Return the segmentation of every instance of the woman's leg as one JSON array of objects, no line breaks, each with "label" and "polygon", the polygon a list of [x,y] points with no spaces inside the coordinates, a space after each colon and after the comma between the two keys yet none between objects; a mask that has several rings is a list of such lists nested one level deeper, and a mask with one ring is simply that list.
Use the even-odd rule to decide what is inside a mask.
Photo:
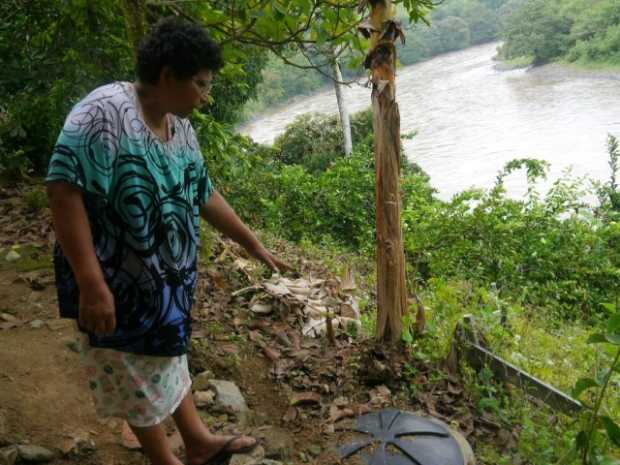
[{"label": "woman's leg", "polygon": [[144,452],[150,461],[152,465],[183,465],[181,461],[174,455],[169,444],[162,424],[146,427],[138,427],[130,425],[133,432],[136,436],[141,445]]},{"label": "woman's leg", "polygon": [[[216,454],[231,438],[231,436],[213,435],[202,421],[195,406],[191,392],[188,392],[173,415],[174,420],[184,441],[188,465],[200,465],[206,462]],[[241,436],[227,446],[230,451],[241,450],[253,446],[257,442],[254,438],[247,436]]]}]

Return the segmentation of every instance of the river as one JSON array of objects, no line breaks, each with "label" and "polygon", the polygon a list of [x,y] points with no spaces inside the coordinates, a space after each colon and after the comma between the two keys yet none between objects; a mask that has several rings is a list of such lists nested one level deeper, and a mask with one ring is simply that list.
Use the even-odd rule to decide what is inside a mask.
[{"label": "river", "polygon": [[[493,59],[498,43],[491,43],[440,56],[425,62],[399,69],[397,75],[397,99],[400,107],[402,132],[418,131],[415,138],[403,141],[406,156],[417,163],[430,175],[432,184],[444,200],[469,187],[491,187],[498,172],[510,159],[527,157],[543,159],[551,164],[548,181],[539,186],[543,191],[569,167],[575,176],[586,175],[594,179],[607,180],[610,173],[606,148],[607,133],[620,136],[620,73],[583,71],[556,65],[505,71],[499,70]],[[311,111],[330,113],[338,112],[334,93],[330,90],[299,99],[269,114],[262,115],[240,129],[258,142],[271,143],[297,115]],[[350,112],[360,111],[370,105],[370,89],[355,85],[344,90]],[[521,196],[525,190],[525,175],[514,174],[507,179],[506,186],[511,196]]]}]

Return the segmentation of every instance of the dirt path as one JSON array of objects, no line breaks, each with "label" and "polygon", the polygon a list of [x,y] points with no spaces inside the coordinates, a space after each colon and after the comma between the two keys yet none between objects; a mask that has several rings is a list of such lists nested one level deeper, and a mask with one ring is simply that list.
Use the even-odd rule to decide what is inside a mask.
[{"label": "dirt path", "polygon": [[[81,464],[142,464],[146,461],[139,452],[129,450],[121,445],[121,420],[103,421],[97,418],[74,344],[76,332],[72,321],[58,319],[52,270],[48,268],[34,272],[0,271],[0,321],[5,329],[0,330],[0,423],[0,446],[28,443],[45,447],[58,452],[59,458],[52,463]],[[238,384],[252,411],[251,423],[242,428],[271,441],[268,451],[282,459],[293,460],[296,450],[303,450],[310,445],[322,443],[324,439],[318,426],[307,423],[287,430],[279,426],[288,408],[288,392],[270,379],[270,362],[255,350],[248,340],[217,322],[232,320],[236,310],[232,310],[227,317],[214,318],[207,313],[226,309],[220,299],[220,305],[206,305],[207,314],[194,325],[201,340],[195,340],[189,363],[194,374],[208,369],[218,378],[232,380]],[[202,411],[203,418],[216,431],[232,431],[240,429],[226,416]],[[86,455],[64,454],[75,442],[76,438],[91,438],[96,445],[95,452]]]},{"label": "dirt path", "polygon": [[[25,442],[53,449],[61,449],[69,446],[74,438],[88,436],[96,442],[97,452],[89,458],[79,457],[79,463],[132,464],[142,464],[142,457],[123,448],[119,443],[120,422],[105,423],[98,420],[79,365],[79,355],[70,347],[76,336],[71,321],[57,319],[55,289],[50,285],[52,274],[50,270],[35,273],[41,286],[45,285],[44,289],[36,291],[16,272],[0,271],[0,312],[18,319],[20,326],[0,331],[0,413],[4,418],[6,426],[5,431],[0,431],[0,444],[10,445]],[[76,463],[70,459],[59,459],[56,463]]]}]

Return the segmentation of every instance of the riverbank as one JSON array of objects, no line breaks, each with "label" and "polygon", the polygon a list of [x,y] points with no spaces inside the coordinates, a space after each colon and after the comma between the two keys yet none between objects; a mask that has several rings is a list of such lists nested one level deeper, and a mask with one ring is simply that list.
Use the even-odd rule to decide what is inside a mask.
[{"label": "riverbank", "polygon": [[537,68],[543,68],[558,70],[556,74],[569,72],[575,77],[586,76],[599,79],[609,79],[620,80],[620,64],[612,62],[579,61],[573,62],[563,59],[540,65],[534,65],[534,57],[530,56],[524,56],[508,60],[500,58],[499,54],[493,57],[495,64],[495,68],[499,71],[508,71],[520,69]]}]

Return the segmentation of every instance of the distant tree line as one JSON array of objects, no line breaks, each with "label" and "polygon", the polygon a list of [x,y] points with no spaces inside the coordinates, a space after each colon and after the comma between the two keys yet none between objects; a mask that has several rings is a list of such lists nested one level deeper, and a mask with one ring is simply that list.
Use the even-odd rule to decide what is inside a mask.
[{"label": "distant tree line", "polygon": [[620,2],[616,0],[510,0],[502,7],[501,34],[505,41],[500,53],[501,58],[511,60],[527,58],[532,64],[542,64],[559,59],[584,64],[596,63],[614,65],[620,65]]}]

